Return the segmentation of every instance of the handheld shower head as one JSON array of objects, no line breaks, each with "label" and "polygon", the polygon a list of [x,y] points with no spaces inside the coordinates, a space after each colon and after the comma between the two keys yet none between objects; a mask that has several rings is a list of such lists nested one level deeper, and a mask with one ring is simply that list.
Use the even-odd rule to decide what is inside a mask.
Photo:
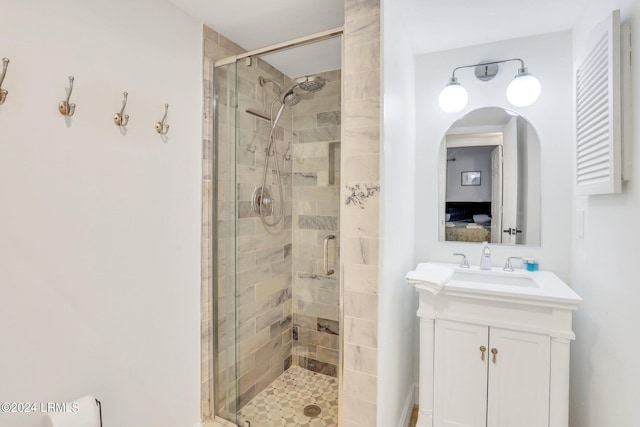
[{"label": "handheld shower head", "polygon": [[[301,97],[293,92],[294,91],[290,91],[281,95],[280,96],[281,106],[276,114],[275,118],[272,122],[272,130],[276,127],[280,120],[283,112],[286,106],[291,107],[299,103],[301,99]],[[271,147],[271,141],[268,146]]]},{"label": "handheld shower head", "polygon": [[290,91],[284,92],[280,95],[280,99],[283,105],[286,105],[290,107],[295,105],[299,103],[301,99],[301,97],[292,90],[288,90]]},{"label": "handheld shower head", "polygon": [[290,107],[295,105],[300,102],[300,96],[292,92],[291,92],[284,95],[281,100],[281,105],[272,123],[272,129],[276,127],[286,106]]}]

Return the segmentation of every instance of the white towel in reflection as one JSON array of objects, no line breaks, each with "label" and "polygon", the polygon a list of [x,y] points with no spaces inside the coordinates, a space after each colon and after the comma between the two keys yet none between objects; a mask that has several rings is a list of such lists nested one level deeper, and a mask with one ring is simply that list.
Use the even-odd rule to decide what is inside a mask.
[{"label": "white towel in reflection", "polygon": [[98,406],[96,400],[93,396],[89,395],[81,398],[73,402],[69,405],[70,409],[77,408],[77,412],[48,412],[47,415],[49,418],[52,427],[100,427],[100,415]]},{"label": "white towel in reflection", "polygon": [[450,280],[454,273],[454,269],[448,266],[434,263],[419,263],[415,270],[408,272],[405,277],[406,281],[411,284],[425,284],[429,286],[431,292],[436,296],[446,283]]},{"label": "white towel in reflection", "polygon": [[485,224],[491,222],[491,218],[489,215],[483,214],[475,214],[477,215],[473,215],[473,221],[478,224]]},{"label": "white towel in reflection", "polygon": [[483,229],[484,227],[483,225],[472,223],[468,224],[467,224],[466,228],[469,229]]},{"label": "white towel in reflection", "polygon": [[452,222],[446,222],[445,225],[445,227],[451,228],[455,228],[456,226],[456,224]]}]

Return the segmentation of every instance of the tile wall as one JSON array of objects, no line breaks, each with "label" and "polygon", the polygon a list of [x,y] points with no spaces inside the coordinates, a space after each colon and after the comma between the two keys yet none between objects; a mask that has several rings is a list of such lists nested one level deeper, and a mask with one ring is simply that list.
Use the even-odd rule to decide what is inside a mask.
[{"label": "tile wall", "polygon": [[344,52],[343,75],[342,170],[341,199],[341,256],[343,267],[344,317],[343,372],[340,405],[340,427],[375,427],[377,423],[377,365],[378,343],[377,325],[378,315],[378,234],[380,180],[379,180],[381,112],[380,85],[380,0],[345,0]]},{"label": "tile wall", "polygon": [[[294,333],[293,360],[297,366],[336,377],[338,372],[339,316],[339,261],[338,245],[340,171],[341,70],[334,70],[316,75],[328,80],[325,87],[293,107],[293,120],[294,144],[291,158],[293,174],[293,307]],[[329,268],[336,271],[331,275],[325,275],[323,245],[325,237],[332,234],[337,238],[329,241]]]}]

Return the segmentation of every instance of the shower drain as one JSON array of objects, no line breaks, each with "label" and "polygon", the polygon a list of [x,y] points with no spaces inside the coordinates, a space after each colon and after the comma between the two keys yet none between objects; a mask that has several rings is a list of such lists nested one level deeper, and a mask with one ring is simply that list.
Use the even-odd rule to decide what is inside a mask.
[{"label": "shower drain", "polygon": [[310,417],[316,417],[321,413],[321,409],[319,406],[315,405],[307,405],[304,409],[304,415]]}]

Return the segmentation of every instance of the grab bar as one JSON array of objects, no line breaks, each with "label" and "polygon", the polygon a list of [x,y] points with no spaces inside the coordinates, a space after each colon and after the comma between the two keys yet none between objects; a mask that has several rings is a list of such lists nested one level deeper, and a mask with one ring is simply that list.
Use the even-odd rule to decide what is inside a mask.
[{"label": "grab bar", "polygon": [[325,235],[324,244],[324,274],[328,276],[334,274],[334,270],[333,269],[329,269],[329,265],[328,255],[329,249],[328,244],[329,246],[329,240],[333,240],[336,236],[334,234],[330,234],[326,236]]}]

